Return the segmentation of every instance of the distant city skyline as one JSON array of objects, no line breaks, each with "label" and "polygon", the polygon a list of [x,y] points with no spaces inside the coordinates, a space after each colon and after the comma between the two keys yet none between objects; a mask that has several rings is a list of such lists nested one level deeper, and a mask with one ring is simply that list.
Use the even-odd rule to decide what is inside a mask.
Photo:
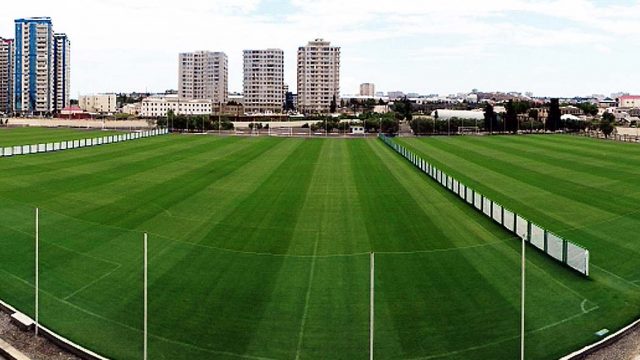
[{"label": "distant city skyline", "polygon": [[229,58],[229,92],[242,91],[243,73],[243,49],[279,48],[284,50],[285,83],[296,92],[296,51],[310,40],[323,38],[342,49],[340,89],[342,94],[358,94],[360,83],[375,83],[377,91],[400,91],[419,94],[469,92],[473,87],[483,91],[532,92],[537,96],[581,96],[619,92],[640,93],[640,74],[635,70],[640,48],[640,27],[636,25],[640,12],[640,1],[542,0],[483,1],[453,0],[445,3],[414,0],[373,4],[365,0],[319,0],[315,1],[293,0],[187,0],[179,2],[140,0],[133,3],[123,0],[94,0],[79,6],[75,3],[35,0],[4,4],[0,20],[0,37],[14,38],[14,19],[35,16],[48,16],[73,39],[73,65],[71,97],[76,98],[80,94],[120,91],[138,91],[161,92],[168,89],[177,89],[178,53],[202,50],[225,52]]}]

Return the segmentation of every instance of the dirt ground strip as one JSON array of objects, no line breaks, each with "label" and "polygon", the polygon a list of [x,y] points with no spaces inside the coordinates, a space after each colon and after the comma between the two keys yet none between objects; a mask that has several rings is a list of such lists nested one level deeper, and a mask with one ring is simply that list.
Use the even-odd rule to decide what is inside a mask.
[{"label": "dirt ground strip", "polygon": [[4,312],[0,312],[0,338],[30,358],[36,360],[79,360],[79,358],[67,353],[63,350],[43,337],[35,338],[34,334],[30,332],[24,332],[20,330],[10,322],[10,316]]},{"label": "dirt ground strip", "polygon": [[619,340],[604,348],[586,357],[585,360],[640,360],[640,326],[632,330]]},{"label": "dirt ground strip", "polygon": [[[10,315],[0,311],[0,338],[30,358],[36,360],[80,360],[80,358],[68,353],[46,339],[42,337],[35,338],[32,332],[24,332],[20,330],[10,322]],[[640,326],[636,328],[614,343],[589,355],[584,358],[586,360],[640,360]],[[0,354],[0,360],[4,359]]]}]

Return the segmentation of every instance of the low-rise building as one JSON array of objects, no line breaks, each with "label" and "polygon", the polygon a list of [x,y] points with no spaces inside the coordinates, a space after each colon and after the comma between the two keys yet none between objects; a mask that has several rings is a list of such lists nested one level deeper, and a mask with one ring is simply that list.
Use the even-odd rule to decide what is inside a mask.
[{"label": "low-rise building", "polygon": [[125,104],[122,108],[121,112],[125,114],[136,116],[140,115],[142,105],[141,101],[137,103]]},{"label": "low-rise building", "polygon": [[166,117],[170,109],[176,115],[208,115],[213,114],[213,105],[214,101],[209,99],[181,99],[175,95],[164,95],[160,96],[154,96],[143,99],[141,104],[140,113],[141,117],[155,118],[156,117]]},{"label": "low-rise building", "polygon": [[625,95],[627,96],[622,96],[618,98],[618,106],[624,108],[640,108],[640,96],[634,95]]},{"label": "low-rise building", "polygon": [[115,94],[98,94],[94,95],[83,95],[79,96],[78,103],[79,107],[83,110],[87,112],[93,113],[112,114],[117,111],[117,100]]}]

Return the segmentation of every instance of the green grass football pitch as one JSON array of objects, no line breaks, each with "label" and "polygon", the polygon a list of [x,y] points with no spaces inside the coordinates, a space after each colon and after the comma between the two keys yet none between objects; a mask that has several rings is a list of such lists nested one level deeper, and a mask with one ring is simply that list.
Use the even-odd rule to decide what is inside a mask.
[{"label": "green grass football pitch", "polygon": [[[369,345],[369,252],[376,252],[375,293],[375,354],[376,358],[443,359],[515,358],[519,356],[520,296],[520,243],[514,237],[426,177],[378,140],[347,140],[164,136],[99,147],[0,159],[0,298],[33,315],[33,216],[33,206],[40,206],[40,318],[44,325],[101,354],[118,359],[140,359],[142,352],[142,232],[149,232],[149,358],[160,359],[226,358],[230,359],[367,358]],[[594,333],[602,328],[617,329],[638,315],[640,289],[629,275],[614,267],[627,258],[604,259],[618,254],[614,249],[605,254],[592,248],[592,278],[587,280],[530,248],[527,254],[526,358],[537,359],[558,357],[597,339]],[[598,148],[602,143],[581,142],[574,147]],[[609,208],[594,201],[594,212]],[[428,142],[414,144],[430,149]]]},{"label": "green grass football pitch", "polygon": [[98,137],[119,134],[123,132],[115,131],[105,131],[90,129],[49,128],[27,127],[17,127],[15,128],[0,128],[0,147],[4,147],[45,143],[57,142],[65,140],[74,140]]}]

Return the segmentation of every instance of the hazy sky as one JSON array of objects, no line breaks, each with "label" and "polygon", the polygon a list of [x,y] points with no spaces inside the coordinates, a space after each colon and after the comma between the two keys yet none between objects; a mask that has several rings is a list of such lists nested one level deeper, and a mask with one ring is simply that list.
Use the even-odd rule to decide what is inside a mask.
[{"label": "hazy sky", "polygon": [[294,90],[296,81],[296,50],[313,38],[323,38],[342,48],[341,89],[342,94],[356,93],[361,82],[374,82],[378,91],[402,90],[408,92],[447,94],[472,90],[532,91],[537,95],[569,96],[620,91],[640,93],[640,1],[594,0],[527,1],[523,0],[383,0],[92,0],[78,1],[56,0],[26,0],[3,3],[0,12],[0,36],[14,37],[14,18],[37,16],[52,16],[55,31],[67,33],[72,43],[72,95],[97,92],[142,90],[157,91],[177,88],[177,53],[184,51],[202,50],[225,51],[229,57],[230,91],[242,91],[242,49],[275,47],[285,50],[285,80]]}]

